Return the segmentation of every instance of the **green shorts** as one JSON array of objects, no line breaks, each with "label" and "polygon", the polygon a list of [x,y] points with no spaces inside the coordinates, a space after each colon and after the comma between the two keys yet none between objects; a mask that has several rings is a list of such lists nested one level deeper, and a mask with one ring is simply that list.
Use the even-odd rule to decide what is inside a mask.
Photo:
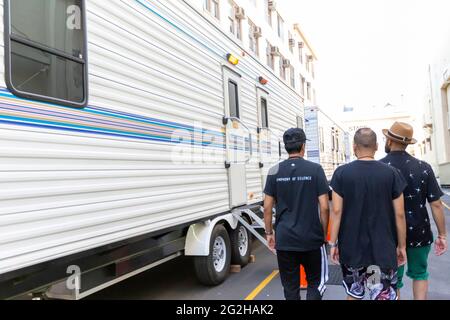
[{"label": "green shorts", "polygon": [[[429,275],[428,270],[428,260],[429,254],[431,250],[431,246],[424,246],[426,247],[414,248],[407,248],[407,270],[406,275],[410,278],[414,280],[428,280]],[[399,289],[403,287],[403,278],[405,271],[405,266],[403,266],[398,269],[398,287]]]}]

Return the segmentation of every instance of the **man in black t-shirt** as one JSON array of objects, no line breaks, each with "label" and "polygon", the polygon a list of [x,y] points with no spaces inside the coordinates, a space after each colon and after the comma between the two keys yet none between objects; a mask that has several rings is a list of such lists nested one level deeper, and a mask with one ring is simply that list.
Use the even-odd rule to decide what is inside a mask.
[{"label": "man in black t-shirt", "polygon": [[[328,194],[330,190],[324,171],[320,165],[304,160],[306,136],[302,129],[295,128],[287,131],[284,135],[284,141],[286,149],[289,154],[289,159],[279,164],[270,170],[265,189],[264,216],[267,240],[272,250],[276,249],[281,279],[286,300],[300,300],[300,264],[304,267],[308,283],[307,300],[321,300],[326,288],[325,284],[328,280],[328,268],[327,255],[325,247],[325,235],[328,227],[329,213],[329,207]],[[276,204],[276,218],[275,233],[272,227],[272,209]]]},{"label": "man in black t-shirt", "polygon": [[[414,131],[412,126],[406,123],[396,122],[391,128],[383,131],[387,139],[385,149],[388,156],[380,161],[400,170],[408,185],[405,191],[405,206],[407,226],[407,255],[408,265],[407,276],[413,279],[414,300],[427,300],[428,284],[428,259],[432,243],[434,242],[429,215],[426,204],[430,204],[435,222],[438,230],[438,234],[435,244],[435,253],[439,256],[445,253],[448,247],[444,209],[441,198],[444,194],[441,189],[434,174],[432,167],[428,164],[415,158],[406,152],[408,145],[418,142],[413,138]],[[399,289],[403,287],[404,266],[399,269]]]},{"label": "man in black t-shirt", "polygon": [[407,184],[397,170],[373,159],[378,148],[376,133],[370,129],[364,128],[357,131],[354,140],[354,151],[358,160],[338,168],[333,176],[331,184],[333,191],[333,211],[331,217],[331,237],[330,241],[332,261],[342,266],[344,278],[344,284],[349,300],[364,299],[366,283],[372,300],[397,300],[397,274],[398,266],[406,262],[406,225],[403,201],[403,192]]}]

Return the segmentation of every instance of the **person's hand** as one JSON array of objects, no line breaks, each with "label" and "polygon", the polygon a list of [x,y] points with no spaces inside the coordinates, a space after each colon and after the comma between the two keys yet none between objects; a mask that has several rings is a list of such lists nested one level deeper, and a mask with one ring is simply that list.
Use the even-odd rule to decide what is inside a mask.
[{"label": "person's hand", "polygon": [[439,236],[435,242],[435,252],[436,256],[442,256],[448,249],[448,245],[446,237],[442,236]]},{"label": "person's hand", "polygon": [[401,266],[402,266],[406,265],[407,261],[407,257],[406,248],[404,247],[400,247],[398,248],[397,249],[397,259],[399,268]]},{"label": "person's hand", "polygon": [[330,250],[330,257],[333,264],[339,265],[340,263],[339,248],[337,247],[332,247]]},{"label": "person's hand", "polygon": [[273,235],[266,235],[266,237],[270,250],[275,251],[276,240],[275,239],[275,234],[271,234]]}]

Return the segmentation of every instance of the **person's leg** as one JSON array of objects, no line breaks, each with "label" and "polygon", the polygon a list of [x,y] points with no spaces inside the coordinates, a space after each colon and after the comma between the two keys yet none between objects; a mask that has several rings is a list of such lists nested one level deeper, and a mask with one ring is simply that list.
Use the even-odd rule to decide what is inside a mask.
[{"label": "person's leg", "polygon": [[426,300],[428,293],[428,280],[429,276],[428,269],[428,260],[429,254],[431,250],[431,246],[425,246],[427,247],[416,248],[412,248],[408,249],[408,267],[407,276],[413,280],[413,291],[415,300]]},{"label": "person's leg", "polygon": [[384,270],[382,269],[378,271],[381,272],[379,282],[370,286],[369,285],[370,296],[371,300],[398,300],[398,270]]},{"label": "person's leg", "polygon": [[404,285],[403,280],[405,272],[405,265],[400,267],[399,267],[398,271],[398,275],[397,292],[398,300],[402,299],[401,298],[401,289],[402,289]]},{"label": "person's leg", "polygon": [[277,256],[280,274],[281,281],[283,286],[286,300],[300,300],[300,261],[299,252],[277,251]]},{"label": "person's leg", "polygon": [[326,283],[328,280],[328,267],[327,254],[324,246],[322,248],[312,251],[302,253],[302,264],[305,270],[307,280],[308,284],[307,293],[307,300],[322,300],[323,295],[326,289]]},{"label": "person's leg", "polygon": [[367,268],[355,268],[343,265],[342,266],[342,271],[344,280],[343,281],[343,285],[345,289],[348,296],[346,300],[362,300],[365,295],[365,279]]},{"label": "person's leg", "polygon": [[413,280],[413,286],[414,300],[427,300],[428,298],[428,280]]}]

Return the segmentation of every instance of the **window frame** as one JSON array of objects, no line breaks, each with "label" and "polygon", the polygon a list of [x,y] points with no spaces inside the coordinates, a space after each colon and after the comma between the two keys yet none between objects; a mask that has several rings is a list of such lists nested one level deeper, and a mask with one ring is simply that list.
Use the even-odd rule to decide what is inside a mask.
[{"label": "window frame", "polygon": [[[261,95],[260,98],[260,114],[261,120],[260,125],[261,123],[261,128],[268,129],[269,127],[269,112],[268,108],[269,108],[268,102],[267,95]],[[262,107],[265,106],[264,108]]]},{"label": "window frame", "polygon": [[204,10],[207,12],[216,19],[220,21],[220,5],[219,0],[204,0]]},{"label": "window frame", "polygon": [[[255,34],[256,24],[250,19],[246,19],[248,20],[249,32],[249,47],[250,51],[256,55],[258,57],[260,56],[259,43],[259,37],[256,37]],[[252,42],[254,47],[253,49],[252,47]]]},{"label": "window frame", "polygon": [[[236,118],[241,119],[240,106],[240,95],[239,88],[240,90],[239,82],[232,78],[228,78],[227,84],[228,88],[228,100],[229,116],[233,118]],[[230,87],[231,85],[235,89],[234,94],[234,99],[233,103],[235,104],[235,108],[236,114],[232,114],[232,110],[231,105],[232,107],[232,100]]]},{"label": "window frame", "polygon": [[285,37],[285,22],[284,20],[278,12],[277,14],[277,32],[280,39],[284,41]]},{"label": "window frame", "polygon": [[[53,48],[47,46],[12,34],[11,29],[11,9],[10,0],[4,0],[4,39],[5,71],[5,83],[10,92],[19,97],[32,100],[42,101],[79,109],[85,108],[88,104],[89,97],[88,66],[88,51],[86,7],[86,0],[80,0],[82,5],[81,12],[82,27],[83,29],[83,51],[82,49],[83,58],[78,58],[60,50]],[[19,90],[14,87],[12,79],[12,41],[36,50],[39,50],[57,57],[77,63],[82,64],[83,72],[83,90],[84,98],[82,102],[76,102],[68,100],[32,93]]]}]

